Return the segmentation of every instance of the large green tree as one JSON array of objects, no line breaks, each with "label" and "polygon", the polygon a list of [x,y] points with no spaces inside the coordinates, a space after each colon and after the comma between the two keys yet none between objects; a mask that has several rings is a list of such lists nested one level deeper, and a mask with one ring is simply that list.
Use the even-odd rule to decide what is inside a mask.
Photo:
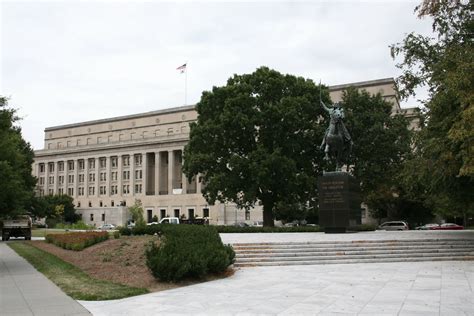
[{"label": "large green tree", "polygon": [[[184,171],[189,178],[201,172],[206,185],[202,193],[209,203],[234,201],[239,207],[252,207],[258,202],[262,202],[264,226],[272,226],[275,207],[278,203],[291,204],[309,200],[314,196],[316,177],[321,171],[321,153],[317,150],[325,128],[318,123],[318,116],[322,114],[322,109],[318,106],[320,93],[319,88],[310,80],[290,75],[285,75],[262,66],[251,74],[235,75],[229,79],[226,86],[213,88],[212,91],[205,91],[196,107],[199,116],[197,121],[191,125],[190,140],[184,151]],[[323,102],[329,102],[327,88],[322,94]]]},{"label": "large green tree", "polygon": [[407,161],[404,172],[404,180],[406,191],[413,196],[422,198],[426,206],[434,208],[439,215],[462,217],[466,220],[468,216],[474,215],[474,54],[473,46],[474,22],[472,18],[473,1],[425,1],[415,9],[420,17],[431,17],[433,21],[433,29],[436,39],[411,33],[400,43],[392,46],[392,57],[401,58],[398,66],[404,73],[397,79],[403,96],[413,95],[417,86],[427,86],[430,95],[424,102],[426,109],[423,126],[416,138],[414,158]]},{"label": "large green tree", "polygon": [[11,216],[28,211],[31,204],[31,200],[34,195],[34,188],[37,180],[32,176],[32,166],[34,154],[30,144],[23,139],[21,133],[21,129],[17,124],[19,119],[16,113],[16,110],[8,106],[8,99],[0,96],[0,181],[1,185],[0,194],[0,217]]},{"label": "large green tree", "polygon": [[55,222],[59,222],[74,223],[80,219],[80,215],[76,214],[75,206],[73,203],[73,198],[67,195],[57,194],[59,195],[54,195],[38,196],[33,198],[31,210],[32,215],[36,217],[41,218],[46,217]]}]

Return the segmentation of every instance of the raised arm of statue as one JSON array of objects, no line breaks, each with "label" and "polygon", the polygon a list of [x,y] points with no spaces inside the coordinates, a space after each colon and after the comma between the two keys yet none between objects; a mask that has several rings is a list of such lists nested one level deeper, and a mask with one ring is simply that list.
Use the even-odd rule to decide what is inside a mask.
[{"label": "raised arm of statue", "polygon": [[330,113],[331,109],[326,106],[321,100],[320,102],[323,108],[326,112]]}]

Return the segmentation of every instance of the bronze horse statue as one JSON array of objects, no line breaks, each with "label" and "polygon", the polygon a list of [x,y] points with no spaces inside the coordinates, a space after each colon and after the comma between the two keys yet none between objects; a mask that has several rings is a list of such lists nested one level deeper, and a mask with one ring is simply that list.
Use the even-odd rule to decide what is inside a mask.
[{"label": "bronze horse statue", "polygon": [[321,104],[324,110],[330,114],[330,123],[325,133],[320,149],[324,151],[325,155],[324,159],[330,161],[332,156],[336,162],[336,171],[341,171],[341,166],[342,168],[344,158],[350,153],[353,143],[350,135],[343,122],[344,116],[344,111],[340,103],[336,103],[331,107],[327,107],[321,100]]}]

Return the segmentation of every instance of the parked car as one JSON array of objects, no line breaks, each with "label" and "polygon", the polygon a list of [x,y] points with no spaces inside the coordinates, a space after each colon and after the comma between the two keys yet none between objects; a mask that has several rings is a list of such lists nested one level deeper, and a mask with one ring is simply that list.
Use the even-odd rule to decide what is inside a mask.
[{"label": "parked car", "polygon": [[436,228],[440,226],[441,225],[434,223],[428,223],[430,224],[426,224],[421,226],[416,227],[416,230],[429,230],[438,229]]},{"label": "parked car", "polygon": [[402,221],[390,221],[384,223],[379,226],[378,227],[379,230],[393,231],[397,231],[408,230],[409,228],[408,224],[406,222]]},{"label": "parked car", "polygon": [[444,223],[446,224],[442,224],[438,227],[432,228],[435,230],[463,230],[464,228],[463,226],[452,223]]},{"label": "parked car", "polygon": [[159,223],[162,224],[180,224],[180,221],[178,217],[164,217],[166,218],[162,218]]},{"label": "parked car", "polygon": [[254,221],[252,225],[250,226],[259,227],[263,227],[263,221]]},{"label": "parked car", "polygon": [[116,226],[112,224],[104,224],[98,228],[101,230],[111,230],[116,229]]},{"label": "parked car", "polygon": [[149,222],[151,223],[147,223],[147,226],[155,225],[156,224],[160,224],[157,222]]}]

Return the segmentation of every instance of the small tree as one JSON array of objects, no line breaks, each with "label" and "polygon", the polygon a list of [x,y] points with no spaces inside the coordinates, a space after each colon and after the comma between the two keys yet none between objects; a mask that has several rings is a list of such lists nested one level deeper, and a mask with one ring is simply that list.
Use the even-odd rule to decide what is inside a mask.
[{"label": "small tree", "polygon": [[146,225],[143,214],[144,214],[144,210],[142,206],[142,203],[140,199],[136,199],[133,206],[128,207],[128,211],[130,212],[132,219],[135,223],[135,227],[145,227]]}]

